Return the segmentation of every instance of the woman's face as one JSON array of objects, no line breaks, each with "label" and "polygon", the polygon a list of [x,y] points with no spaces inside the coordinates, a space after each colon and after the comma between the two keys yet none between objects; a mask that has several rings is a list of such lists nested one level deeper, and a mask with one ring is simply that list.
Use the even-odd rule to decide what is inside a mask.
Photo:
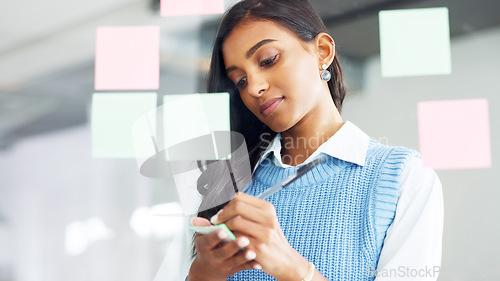
[{"label": "woman's face", "polygon": [[223,43],[223,57],[228,76],[238,87],[242,101],[251,112],[274,131],[279,132],[287,131],[299,123],[306,125],[309,120],[314,120],[315,112],[325,101],[325,97],[331,101],[330,93],[326,84],[320,77],[321,63],[319,53],[314,47],[314,43],[306,43],[299,39],[290,31],[271,21],[253,21],[238,24]]}]

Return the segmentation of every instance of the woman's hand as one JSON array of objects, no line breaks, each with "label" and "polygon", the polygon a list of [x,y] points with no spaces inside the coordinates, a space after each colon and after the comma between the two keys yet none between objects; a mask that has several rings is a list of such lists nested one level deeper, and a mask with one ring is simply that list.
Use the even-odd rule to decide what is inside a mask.
[{"label": "woman's hand", "polygon": [[299,280],[307,274],[308,270],[308,261],[290,246],[280,227],[274,206],[270,203],[266,201],[244,193],[237,193],[235,197],[216,215],[210,220],[215,224],[225,223],[230,230],[234,232],[236,236],[242,235],[250,239],[249,249],[255,251],[256,256],[255,260],[262,265],[264,271],[279,280]]},{"label": "woman's hand", "polygon": [[[225,280],[230,276],[244,269],[261,269],[260,264],[254,261],[256,255],[254,251],[249,249],[243,250],[243,248],[248,247],[250,243],[249,239],[241,235],[235,240],[225,243],[224,241],[227,237],[227,233],[221,230],[205,235],[197,234],[195,238],[195,247],[197,251],[197,255],[190,268],[188,280],[193,281],[201,280],[204,281],[212,281]],[[197,217],[192,220],[192,224],[198,226],[207,226],[211,224],[207,219]]]}]

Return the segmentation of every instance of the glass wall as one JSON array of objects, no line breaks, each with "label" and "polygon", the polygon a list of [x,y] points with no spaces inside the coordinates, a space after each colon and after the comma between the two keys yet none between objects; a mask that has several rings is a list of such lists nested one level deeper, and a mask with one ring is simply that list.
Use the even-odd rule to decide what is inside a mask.
[{"label": "glass wall", "polygon": [[[0,281],[117,280],[184,280],[189,268],[193,233],[187,229],[190,217],[186,215],[186,205],[172,175],[150,176],[141,172],[141,166],[148,157],[157,153],[162,139],[145,128],[139,135],[146,138],[146,156],[139,152],[133,129],[136,121],[154,111],[161,118],[166,97],[183,94],[204,93],[212,45],[221,13],[238,1],[211,1],[200,6],[177,1],[120,1],[46,1],[42,4],[33,0],[21,3],[4,3],[0,13],[0,70],[0,251]],[[342,113],[343,119],[354,123],[374,139],[384,144],[411,148],[420,151],[425,163],[436,171],[443,186],[445,213],[442,263],[438,280],[499,280],[500,276],[498,252],[500,231],[496,198],[500,197],[497,140],[500,136],[499,91],[496,86],[500,70],[500,16],[500,3],[494,0],[468,1],[339,1],[313,0],[313,4],[322,17],[335,42],[346,80],[347,92]],[[149,128],[155,131],[160,125],[152,123]]]}]

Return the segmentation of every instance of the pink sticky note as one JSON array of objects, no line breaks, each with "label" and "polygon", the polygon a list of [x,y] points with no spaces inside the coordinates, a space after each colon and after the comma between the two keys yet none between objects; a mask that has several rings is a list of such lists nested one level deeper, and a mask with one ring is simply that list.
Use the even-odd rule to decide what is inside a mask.
[{"label": "pink sticky note", "polygon": [[224,5],[224,0],[161,0],[161,17],[179,16],[196,15],[219,14],[223,14],[225,10]]},{"label": "pink sticky note", "polygon": [[159,50],[160,30],[158,26],[119,26],[115,27],[98,27],[96,39],[95,76],[95,90],[150,90],[159,88],[159,71],[160,65]]},{"label": "pink sticky note", "polygon": [[428,101],[418,103],[418,116],[419,140],[420,150],[424,166],[431,167],[435,169],[456,169],[489,168],[492,164],[491,156],[490,127],[488,104],[488,99],[468,99],[464,100]]}]

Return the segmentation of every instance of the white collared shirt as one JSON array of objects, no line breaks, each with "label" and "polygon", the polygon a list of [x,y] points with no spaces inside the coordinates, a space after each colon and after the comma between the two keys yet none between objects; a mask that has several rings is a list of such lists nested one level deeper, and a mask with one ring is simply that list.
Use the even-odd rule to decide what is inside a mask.
[{"label": "white collared shirt", "polygon": [[[393,223],[388,229],[381,252],[376,272],[376,281],[397,280],[437,280],[441,262],[442,248],[443,214],[444,213],[442,187],[436,173],[430,168],[424,168],[421,159],[412,156],[409,160],[402,173],[400,183],[400,194]],[[311,155],[301,165],[307,164],[315,159],[322,153],[326,154],[339,159],[364,166],[369,143],[370,137],[348,120],[334,135],[325,142]],[[279,167],[292,167],[281,162],[281,135],[278,134],[263,153],[259,163],[269,154],[273,152],[272,162]],[[366,272],[372,275],[373,272]],[[254,170],[258,167],[257,163]]]}]

